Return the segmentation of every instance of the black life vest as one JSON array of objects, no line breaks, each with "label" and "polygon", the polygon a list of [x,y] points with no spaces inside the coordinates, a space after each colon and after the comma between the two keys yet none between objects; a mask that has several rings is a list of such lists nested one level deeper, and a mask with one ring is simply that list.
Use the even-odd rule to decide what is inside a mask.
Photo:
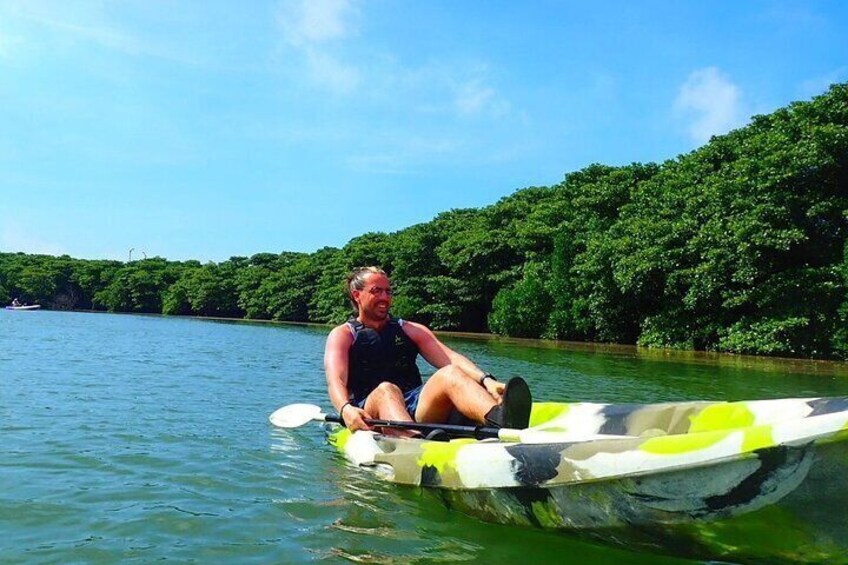
[{"label": "black life vest", "polygon": [[354,318],[350,318],[347,323],[354,336],[354,341],[349,351],[348,389],[355,401],[360,401],[365,398],[382,382],[390,382],[398,386],[404,393],[421,385],[423,380],[416,362],[419,351],[417,345],[407,336],[402,327],[404,320],[391,318],[380,332],[366,326]]}]

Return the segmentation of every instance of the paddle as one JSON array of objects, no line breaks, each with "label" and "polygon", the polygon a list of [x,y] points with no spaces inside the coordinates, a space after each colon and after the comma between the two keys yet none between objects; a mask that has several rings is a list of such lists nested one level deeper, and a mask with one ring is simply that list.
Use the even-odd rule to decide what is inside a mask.
[{"label": "paddle", "polygon": [[[513,432],[515,438],[520,430],[511,430],[482,426],[467,426],[443,424],[420,423],[416,422],[368,419],[364,420],[370,426],[412,430],[426,433],[437,430],[441,430],[454,437],[471,437],[477,439],[496,438],[503,439],[501,432]],[[293,428],[300,427],[311,421],[323,421],[344,424],[343,420],[340,416],[324,414],[319,406],[307,404],[293,404],[280,408],[270,415],[269,420],[273,425],[283,428]]]},{"label": "paddle", "polygon": [[[453,437],[466,437],[478,439],[496,438],[506,442],[542,443],[585,441],[601,439],[619,439],[636,437],[630,436],[599,434],[577,434],[555,430],[549,431],[528,429],[523,430],[482,426],[473,426],[366,419],[366,423],[371,426],[413,430],[423,432],[441,430]],[[308,404],[291,404],[278,409],[270,415],[269,420],[274,426],[282,428],[298,428],[312,421],[324,421],[345,424],[340,416],[324,414],[319,406]]]}]

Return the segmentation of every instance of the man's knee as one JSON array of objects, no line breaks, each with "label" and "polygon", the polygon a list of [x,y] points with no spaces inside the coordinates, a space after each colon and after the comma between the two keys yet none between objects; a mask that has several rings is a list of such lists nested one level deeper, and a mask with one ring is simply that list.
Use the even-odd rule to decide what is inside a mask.
[{"label": "man's knee", "polygon": [[438,370],[431,378],[436,377],[443,387],[452,387],[459,386],[463,380],[469,378],[463,370],[454,365],[448,365]]},{"label": "man's knee", "polygon": [[387,381],[383,381],[374,390],[373,392],[378,394],[381,398],[395,398],[403,396],[401,389],[395,384]]}]

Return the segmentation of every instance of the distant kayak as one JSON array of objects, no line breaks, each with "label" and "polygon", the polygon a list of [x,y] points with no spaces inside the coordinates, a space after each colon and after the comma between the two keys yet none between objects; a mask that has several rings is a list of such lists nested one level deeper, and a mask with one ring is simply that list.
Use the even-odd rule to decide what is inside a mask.
[{"label": "distant kayak", "polygon": [[41,305],[26,305],[24,306],[6,306],[5,309],[7,310],[26,311],[33,310],[37,310],[41,308]]}]

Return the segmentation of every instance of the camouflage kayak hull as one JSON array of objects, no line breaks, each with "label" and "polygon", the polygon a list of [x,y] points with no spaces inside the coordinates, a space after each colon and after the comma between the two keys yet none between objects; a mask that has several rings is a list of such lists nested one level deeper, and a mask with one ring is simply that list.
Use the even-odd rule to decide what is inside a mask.
[{"label": "camouflage kayak hull", "polygon": [[515,442],[461,439],[445,442],[395,438],[369,432],[353,433],[338,427],[329,429],[329,439],[351,462],[375,469],[383,478],[400,484],[426,487],[452,508],[491,522],[562,530],[609,543],[695,557],[756,562],[848,563],[848,397],[730,402],[688,402],[645,405],[534,403],[530,428]]}]

